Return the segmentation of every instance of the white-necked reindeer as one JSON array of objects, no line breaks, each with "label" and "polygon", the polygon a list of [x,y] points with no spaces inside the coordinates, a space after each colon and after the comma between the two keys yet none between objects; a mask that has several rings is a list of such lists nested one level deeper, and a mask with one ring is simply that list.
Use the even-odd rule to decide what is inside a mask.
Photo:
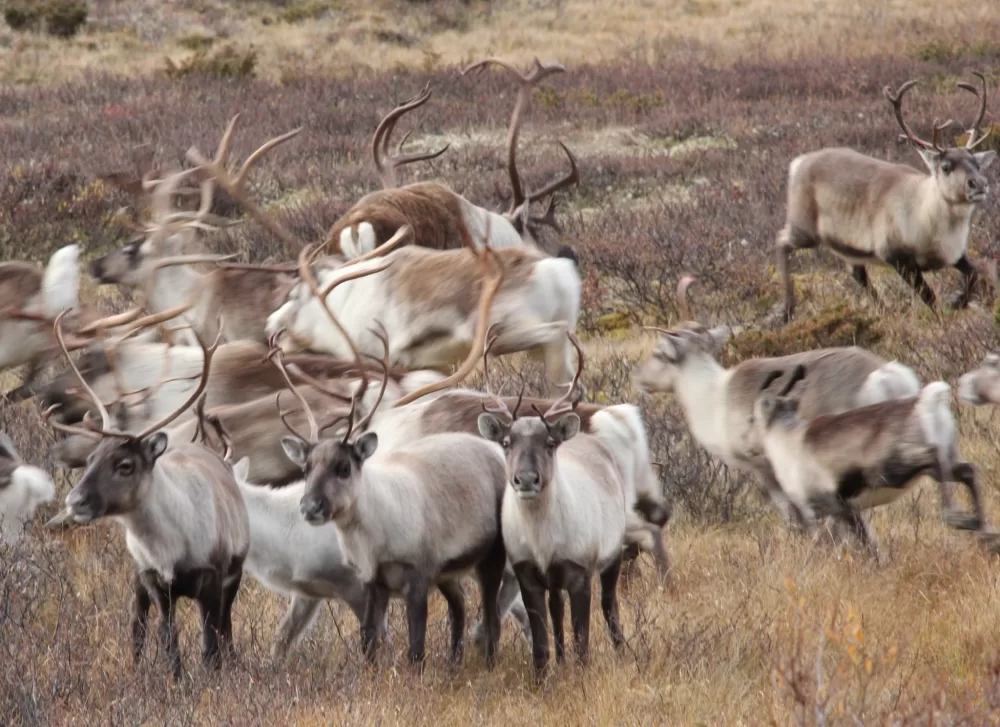
[{"label": "white-necked reindeer", "polygon": [[[715,358],[732,334],[727,325],[709,329],[698,323],[687,321],[671,329],[658,329],[661,335],[657,348],[633,375],[640,390],[652,393],[674,392],[683,410],[692,437],[711,454],[723,460],[728,466],[757,474],[766,493],[787,522],[797,515],[782,491],[753,427],[752,410],[761,385],[773,371],[790,371],[798,364],[808,365],[811,374],[801,393],[801,414],[806,418],[842,411],[881,401],[914,396],[921,384],[912,370],[895,361],[889,362],[860,347],[826,348],[778,357],[749,359],[727,370]],[[678,306],[683,318],[690,318],[685,293],[695,276],[683,276],[678,285]]]},{"label": "white-necked reindeer", "polygon": [[[149,608],[154,600],[161,615],[160,635],[175,679],[181,676],[181,661],[175,617],[177,600],[185,596],[198,602],[203,626],[204,662],[218,668],[222,650],[232,649],[232,607],[239,590],[249,543],[248,513],[229,463],[209,448],[197,444],[169,445],[169,436],[161,430],[193,404],[204,391],[218,339],[211,347],[203,347],[202,373],[198,387],[180,407],[135,435],[112,429],[112,417],[81,375],[77,381],[101,414],[101,426],[68,427],[50,420],[55,428],[101,439],[82,477],[66,498],[66,512],[78,523],[88,523],[108,516],[123,525],[126,546],[136,566],[131,627],[133,656],[138,661],[145,647]],[[60,314],[55,323],[55,334],[69,364],[76,370],[63,341]]]},{"label": "white-necked reindeer", "polygon": [[[520,586],[531,629],[535,679],[542,680],[548,661],[548,632],[546,627],[545,594],[548,590],[557,661],[564,660],[562,589],[568,591],[576,651],[581,661],[588,661],[592,575],[599,572],[601,587],[601,608],[615,648],[622,648],[624,640],[619,621],[617,591],[623,547],[630,520],[637,519],[613,455],[596,436],[580,433],[580,419],[570,404],[575,385],[546,411],[535,408],[535,416],[517,417],[498,396],[497,405],[479,415],[478,426],[482,437],[501,445],[505,454],[507,486],[504,491],[501,523],[504,545]],[[576,346],[580,357],[573,384],[577,384],[583,365],[582,348]]]},{"label": "white-necked reindeer", "polygon": [[[282,438],[288,457],[303,468],[307,483],[300,510],[308,523],[319,526],[335,523],[345,555],[365,585],[366,600],[363,645],[368,658],[375,658],[376,626],[382,620],[391,593],[401,593],[407,605],[411,663],[424,662],[428,588],[436,585],[447,600],[452,627],[451,650],[453,661],[461,657],[465,626],[465,604],[459,579],[474,568],[482,590],[487,636],[485,652],[488,668],[493,666],[499,632],[498,598],[506,559],[499,531],[498,511],[503,490],[503,460],[497,448],[474,436],[458,433],[435,435],[378,455],[378,434],[365,430],[377,408],[379,399],[360,422],[355,422],[353,406],[342,438],[320,440],[318,424],[310,414],[310,434]],[[480,301],[480,319],[474,350],[484,345],[488,310],[504,275],[499,271],[484,288]],[[365,432],[352,439],[354,430]],[[280,363],[280,349],[273,352]],[[304,398],[299,403],[309,412]],[[296,390],[289,377],[289,389]]]},{"label": "white-necked reindeer", "polygon": [[887,86],[884,90],[906,139],[917,149],[930,174],[923,173],[907,165],[886,162],[846,148],[828,148],[798,156],[789,165],[786,222],[777,239],[777,264],[784,288],[784,319],[790,320],[794,312],[794,289],[788,267],[790,253],[798,249],[826,247],[848,262],[855,280],[871,293],[866,264],[878,262],[891,266],[910,284],[928,306],[934,306],[936,297],[921,273],[954,266],[966,279],[952,302],[958,307],[966,306],[978,273],[967,255],[970,222],[976,207],[985,200],[989,187],[985,172],[995,160],[996,152],[972,152],[989,134],[978,135],[986,110],[986,81],[982,74],[976,72],[982,83],[982,94],[973,85],[959,82],[958,86],[976,95],[980,102],[979,113],[968,131],[968,140],[963,148],[938,146],[938,134],[952,123],[935,124],[931,142],[916,137],[903,119],[901,104],[904,95],[917,81],[909,80],[894,93]]}]

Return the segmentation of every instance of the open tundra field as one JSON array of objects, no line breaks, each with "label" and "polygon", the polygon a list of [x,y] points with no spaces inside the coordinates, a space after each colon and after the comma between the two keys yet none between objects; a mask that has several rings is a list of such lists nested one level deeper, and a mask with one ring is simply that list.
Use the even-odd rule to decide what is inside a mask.
[{"label": "open tundra field", "polygon": [[[372,132],[383,114],[430,83],[432,100],[404,120],[408,151],[451,147],[441,158],[402,170],[403,181],[438,180],[490,210],[506,208],[505,133],[517,89],[500,70],[462,78],[463,64],[494,53],[525,67],[534,55],[567,65],[534,91],[519,147],[518,164],[532,189],[564,173],[563,141],[579,160],[580,185],[557,196],[562,242],[576,250],[584,286],[578,330],[588,357],[583,377],[589,399],[641,405],[662,486],[675,507],[665,536],[672,569],[662,584],[645,554],[621,591],[625,651],[614,653],[594,598],[591,665],[559,664],[540,688],[532,680],[530,648],[511,622],[504,625],[498,667],[490,673],[470,646],[460,667],[447,666],[448,626],[444,600],[431,595],[427,668],[421,676],[406,664],[406,617],[400,602],[390,604],[391,642],[373,669],[364,663],[353,613],[337,602],[324,606],[315,626],[282,666],[267,651],[287,603],[247,576],[233,612],[237,663],[217,674],[201,667],[197,608],[182,600],[179,615],[186,676],[173,684],[152,637],[145,662],[133,668],[128,623],[133,567],[118,526],[104,522],[54,535],[40,529],[81,473],[57,471],[58,501],[41,509],[24,541],[0,547],[0,725],[395,725],[1000,724],[1000,563],[973,534],[947,529],[931,479],[870,517],[885,557],[880,565],[861,549],[809,540],[785,526],[751,477],[729,470],[693,442],[674,396],[639,394],[630,376],[657,343],[645,326],[677,323],[676,284],[685,272],[701,276],[691,291],[693,316],[707,325],[730,324],[736,333],[721,356],[724,363],[854,343],[912,367],[922,380],[951,383],[962,453],[979,470],[991,522],[1000,523],[1000,416],[959,402],[954,385],[999,343],[996,280],[983,280],[967,310],[929,309],[890,268],[869,266],[878,302],[862,294],[844,264],[828,252],[801,251],[791,260],[798,305],[792,324],[774,322],[781,295],[773,245],[784,220],[787,167],[796,154],[837,145],[924,169],[916,150],[897,142],[898,128],[881,89],[920,79],[905,101],[910,126],[926,137],[935,118],[971,122],[976,102],[954,83],[985,73],[991,114],[1000,121],[1000,4],[923,0],[865,3],[846,0],[500,0],[223,2],[219,0],[91,0],[87,24],[70,40],[0,27],[0,258],[43,262],[60,246],[79,242],[84,263],[131,240],[129,198],[97,177],[129,166],[132,146],[149,142],[160,166],[180,165],[190,145],[211,154],[229,118],[240,113],[233,157],[241,159],[267,139],[300,126],[302,133],[264,158],[250,175],[251,194],[300,239],[318,240],[360,196],[381,186],[368,153]],[[203,237],[206,247],[250,262],[294,259],[298,253],[234,209],[225,211],[241,223]],[[42,423],[35,402],[1,403],[0,424],[28,462],[52,470],[53,431]],[[1000,256],[999,163],[989,169],[990,193],[973,219],[968,248],[974,263]],[[542,381],[539,364],[517,355],[495,363],[495,382],[515,387],[520,373],[537,393]],[[124,309],[120,294],[82,274],[82,298],[109,313]],[[942,301],[959,285],[959,273],[949,270],[926,275]],[[0,375],[4,392],[20,381],[18,371]],[[1000,127],[983,148],[1000,148]]]}]

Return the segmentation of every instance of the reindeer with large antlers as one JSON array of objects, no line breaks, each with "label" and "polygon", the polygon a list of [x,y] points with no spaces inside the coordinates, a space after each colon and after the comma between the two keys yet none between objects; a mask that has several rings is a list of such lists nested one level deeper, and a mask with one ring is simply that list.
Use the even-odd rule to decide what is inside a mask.
[{"label": "reindeer with large antlers", "polygon": [[[315,418],[309,415],[309,435],[296,434],[281,439],[287,455],[304,470],[307,482],[300,509],[307,522],[320,526],[332,521],[337,527],[345,557],[354,565],[365,587],[366,605],[362,638],[367,657],[374,658],[377,626],[382,621],[390,594],[401,593],[406,601],[410,640],[409,659],[416,663],[424,662],[428,588],[436,584],[448,603],[452,627],[451,651],[453,660],[461,659],[465,625],[465,604],[459,578],[474,568],[481,588],[487,632],[486,661],[489,668],[493,665],[499,634],[498,596],[506,559],[499,531],[498,511],[503,490],[503,463],[498,449],[476,437],[458,432],[427,437],[377,456],[378,434],[366,430],[376,411],[385,387],[385,379],[374,404],[358,423],[353,419],[361,392],[355,392],[344,433],[335,439],[321,439]],[[483,350],[490,310],[504,274],[502,267],[483,287],[480,298],[477,331],[468,361],[456,374],[399,400],[398,404],[445,387],[466,376]],[[385,331],[372,331],[388,351],[390,347]],[[280,350],[275,351],[276,363],[281,364]],[[306,400],[300,399],[303,410],[309,409]],[[288,388],[297,391],[289,377]],[[336,325],[336,314],[327,311]]]},{"label": "reindeer with large antlers", "polygon": [[794,312],[794,289],[788,266],[791,251],[826,246],[849,264],[854,278],[865,290],[872,292],[865,264],[879,262],[891,266],[906,280],[929,307],[935,305],[935,296],[921,273],[951,267],[964,275],[963,287],[950,300],[955,307],[965,307],[979,274],[967,255],[970,222],[976,207],[985,200],[989,187],[985,172],[996,159],[993,151],[973,152],[990,135],[978,132],[986,113],[986,81],[982,74],[976,72],[982,83],[982,92],[966,82],[957,85],[976,96],[980,105],[964,148],[941,147],[937,135],[952,123],[935,124],[931,142],[917,137],[903,119],[902,98],[917,82],[909,80],[894,93],[887,87],[884,91],[905,138],[916,148],[930,173],[926,175],[907,165],[885,162],[846,148],[828,148],[796,157],[789,165],[786,222],[777,239],[777,265],[784,289],[784,320],[790,320]]},{"label": "reindeer with large antlers", "polygon": [[506,478],[510,486],[505,488],[501,517],[503,540],[520,586],[531,629],[534,671],[537,679],[544,677],[549,652],[544,593],[548,591],[557,661],[564,660],[562,589],[568,591],[577,656],[585,663],[588,658],[592,575],[599,572],[601,585],[601,608],[615,648],[625,645],[618,614],[617,587],[629,512],[628,493],[611,452],[594,436],[580,433],[580,417],[574,413],[571,399],[583,367],[583,350],[577,345],[579,360],[572,387],[545,411],[533,406],[535,416],[518,417],[518,405],[512,412],[498,396],[492,409],[484,404],[478,422],[481,436],[502,446],[506,459]]},{"label": "reindeer with large antlers", "polygon": [[[199,175],[201,170],[192,168],[174,172],[159,180],[143,180],[144,186],[150,189],[150,217],[143,237],[92,261],[90,265],[90,274],[101,283],[118,285],[128,290],[141,290],[145,295],[145,305],[152,314],[172,310],[196,332],[207,327],[221,314],[224,321],[223,341],[247,339],[267,343],[264,325],[268,314],[283,301],[296,282],[294,264],[289,266],[231,264],[219,265],[207,273],[192,267],[199,263],[221,263],[226,257],[206,255],[198,236],[199,231],[213,231],[230,222],[211,213],[217,184],[212,176],[202,177],[200,184],[200,204],[195,211],[173,209],[173,203],[182,183]],[[266,142],[250,155],[230,181],[233,191],[244,196],[249,172],[267,152],[297,135],[302,129],[296,129]],[[222,169],[228,161],[238,114],[227,125],[212,163]],[[181,340],[194,346],[193,334],[184,334]]]},{"label": "reindeer with large antlers", "polygon": [[[541,248],[552,254],[575,258],[575,254],[566,246],[553,247],[541,244],[540,225],[546,225],[560,231],[554,216],[554,193],[578,183],[579,174],[575,158],[566,146],[560,143],[569,160],[570,172],[534,193],[526,194],[515,161],[517,140],[532,88],[548,76],[566,70],[559,62],[543,66],[536,58],[532,71],[524,75],[503,60],[490,58],[463,69],[463,76],[492,62],[510,70],[519,81],[520,88],[508,130],[508,167],[513,193],[510,207],[503,215],[475,205],[446,186],[435,182],[419,182],[397,187],[395,168],[419,160],[435,158],[447,150],[447,146],[434,152],[397,155],[386,161],[385,157],[394,125],[402,115],[425,104],[432,93],[427,85],[421,93],[398,106],[380,122],[372,144],[374,162],[385,188],[366,195],[340,217],[331,229],[324,244],[336,246],[345,257],[350,258],[369,252],[388,239],[405,224],[413,229],[413,244],[436,249],[452,249],[471,245],[473,240],[482,239],[494,249],[513,247]],[[542,216],[530,216],[530,204],[546,199],[550,200],[547,210]]]},{"label": "reindeer with large antlers", "polygon": [[133,656],[138,661],[145,647],[149,608],[154,600],[161,615],[160,635],[175,678],[181,676],[181,661],[175,617],[177,600],[184,596],[198,601],[203,627],[205,664],[218,667],[222,649],[231,649],[233,604],[240,587],[244,560],[250,544],[247,510],[229,464],[206,446],[172,442],[162,430],[198,400],[206,388],[212,360],[220,339],[203,348],[203,366],[198,386],[181,406],[134,435],[114,428],[109,412],[84,379],[70,357],[62,336],[62,313],[55,321],[55,336],[80,385],[101,415],[101,424],[69,427],[46,417],[55,428],[100,440],[82,477],[66,498],[66,514],[81,524],[109,516],[118,521],[125,530],[126,546],[136,565],[131,631]]}]

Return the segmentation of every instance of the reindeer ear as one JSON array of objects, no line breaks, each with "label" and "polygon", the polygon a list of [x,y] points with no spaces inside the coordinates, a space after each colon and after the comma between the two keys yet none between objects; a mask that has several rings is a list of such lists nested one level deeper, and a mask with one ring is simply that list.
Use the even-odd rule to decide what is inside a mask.
[{"label": "reindeer ear", "polygon": [[308,443],[298,437],[285,435],[281,439],[281,445],[288,459],[305,471],[308,457],[311,448]]},{"label": "reindeer ear", "polygon": [[357,455],[362,462],[372,456],[376,451],[378,444],[378,436],[376,432],[367,432],[357,439],[353,445]]},{"label": "reindeer ear", "polygon": [[556,423],[551,426],[550,431],[553,438],[560,443],[571,439],[579,433],[581,423],[578,415],[572,412],[559,419]]},{"label": "reindeer ear", "polygon": [[478,430],[482,437],[490,441],[499,443],[505,437],[505,428],[498,418],[492,414],[484,412],[480,414],[477,420]]},{"label": "reindeer ear", "polygon": [[158,431],[144,438],[141,442],[141,448],[144,456],[151,465],[155,463],[158,458],[163,455],[166,450],[169,443],[169,438],[166,432]]},{"label": "reindeer ear", "polygon": [[232,466],[234,478],[238,481],[245,482],[248,480],[250,465],[249,457],[243,457]]},{"label": "reindeer ear", "polygon": [[979,165],[980,171],[985,171],[992,165],[995,160],[997,155],[996,152],[991,150],[983,152],[975,153],[974,156],[978,165]]}]

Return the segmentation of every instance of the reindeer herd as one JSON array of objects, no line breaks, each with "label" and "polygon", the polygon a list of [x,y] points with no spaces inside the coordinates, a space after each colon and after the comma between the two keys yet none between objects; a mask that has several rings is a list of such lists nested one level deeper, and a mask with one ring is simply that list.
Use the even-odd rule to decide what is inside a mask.
[{"label": "reindeer herd", "polygon": [[[448,604],[451,660],[461,660],[468,627],[463,579],[475,575],[483,614],[471,630],[489,669],[496,659],[502,621],[512,615],[531,644],[535,677],[548,671],[550,618],[557,661],[564,660],[564,591],[568,594],[575,653],[588,659],[592,581],[599,579],[601,612],[615,648],[625,645],[616,594],[623,562],[649,552],[661,578],[670,570],[662,533],[672,513],[651,460],[642,413],[636,405],[588,403],[581,381],[586,355],[575,332],[582,291],[577,258],[570,246],[546,242],[545,225],[558,231],[553,194],[579,182],[576,158],[564,144],[570,172],[535,192],[527,190],[516,166],[517,142],[533,87],[565,67],[536,61],[528,74],[491,57],[462,71],[463,76],[495,65],[510,74],[519,88],[506,139],[512,203],[503,215],[478,206],[439,182],[398,185],[397,170],[448,150],[390,155],[390,137],[399,118],[430,100],[429,86],[387,114],[372,140],[373,161],[384,188],[363,197],[319,241],[298,240],[249,196],[247,175],[261,158],[302,131],[271,138],[231,173],[228,160],[237,119],[230,121],[212,158],[191,147],[184,170],[154,170],[147,151],[136,152],[138,180],[121,173],[105,177],[136,196],[146,216],[143,237],[90,263],[89,272],[99,283],[119,286],[141,302],[123,313],[102,317],[79,300],[80,252],[74,244],[56,251],[45,269],[23,262],[0,263],[0,368],[26,367],[24,381],[5,396],[9,406],[30,398],[59,437],[51,455],[60,466],[85,470],[47,529],[79,526],[109,517],[121,524],[135,569],[130,623],[133,655],[142,655],[153,602],[161,614],[159,636],[175,677],[183,673],[174,612],[181,596],[197,601],[203,628],[205,664],[218,667],[232,647],[232,614],[245,570],[266,587],[291,599],[271,651],[280,660],[308,628],[324,600],[341,599],[358,618],[363,653],[374,660],[391,597],[405,602],[411,662],[424,663],[429,592],[436,588]],[[696,276],[682,275],[677,290],[681,318],[633,374],[638,390],[676,395],[694,440],[730,467],[752,472],[786,521],[809,534],[827,517],[880,556],[863,511],[896,500],[925,473],[939,481],[945,522],[956,528],[991,533],[975,468],[961,457],[947,382],[922,383],[910,368],[855,346],[747,360],[727,370],[716,358],[733,332],[693,322],[686,299]],[[930,174],[842,149],[824,149],[795,158],[789,168],[787,220],[776,244],[786,320],[795,310],[787,258],[792,249],[826,246],[848,261],[856,280],[868,289],[866,263],[895,266],[929,306],[935,303],[921,272],[953,265],[966,276],[954,304],[966,305],[978,272],[966,254],[971,215],[986,198],[993,151],[975,152],[986,107],[986,81],[961,85],[981,102],[963,148],[939,147],[937,121],[931,143],[918,138],[904,121],[900,102],[914,81],[886,94],[906,140],[918,150]],[[5,542],[16,543],[37,507],[56,496],[51,476],[24,461],[6,434],[0,436],[0,514]],[[299,256],[290,263],[236,264],[210,251],[211,234],[229,221],[214,213],[219,189]],[[543,360],[547,397],[504,396],[490,385],[489,359],[521,351]],[[973,405],[1000,403],[1000,357],[993,354],[959,381],[959,398]],[[972,513],[956,509],[951,486],[958,481],[972,493]],[[461,387],[482,360],[486,391]],[[61,357],[67,369],[42,382],[42,369]]]}]

